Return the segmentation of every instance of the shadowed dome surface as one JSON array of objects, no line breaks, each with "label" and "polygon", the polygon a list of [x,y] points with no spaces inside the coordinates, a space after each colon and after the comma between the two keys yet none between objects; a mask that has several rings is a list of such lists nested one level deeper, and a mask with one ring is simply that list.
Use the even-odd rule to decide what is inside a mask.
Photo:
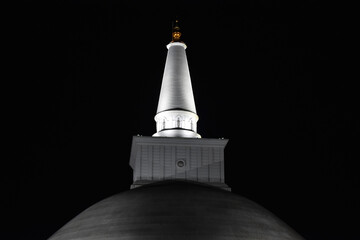
[{"label": "shadowed dome surface", "polygon": [[253,240],[297,240],[304,239],[283,222],[267,210],[255,203],[245,198],[227,191],[194,182],[182,181],[164,181],[143,186],[109,197],[93,205],[81,213],[50,237],[51,240],[126,240],[199,240],[236,240],[240,239]]}]

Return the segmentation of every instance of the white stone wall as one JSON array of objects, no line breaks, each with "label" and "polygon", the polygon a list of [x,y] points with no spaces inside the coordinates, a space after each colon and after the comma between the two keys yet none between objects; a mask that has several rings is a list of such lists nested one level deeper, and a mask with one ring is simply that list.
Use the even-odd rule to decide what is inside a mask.
[{"label": "white stone wall", "polygon": [[130,164],[134,171],[133,179],[134,183],[143,181],[148,183],[151,182],[172,179],[183,179],[207,183],[225,183],[224,174],[224,149],[228,140],[222,139],[204,139],[174,138],[134,137],[133,141]]}]

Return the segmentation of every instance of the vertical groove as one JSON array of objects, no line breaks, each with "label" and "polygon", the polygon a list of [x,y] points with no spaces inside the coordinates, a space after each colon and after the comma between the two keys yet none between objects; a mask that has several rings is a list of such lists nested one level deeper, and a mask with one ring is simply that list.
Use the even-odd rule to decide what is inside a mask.
[{"label": "vertical groove", "polygon": [[[207,166],[208,172],[208,181],[206,182],[210,182],[210,156],[208,156],[208,162]],[[212,155],[210,153],[210,150],[208,155]]]},{"label": "vertical groove", "polygon": [[165,155],[165,146],[161,146],[163,150],[163,158],[162,162],[163,166],[163,177],[161,178],[165,179],[166,175],[165,168],[165,160],[166,162]]},{"label": "vertical groove", "polygon": [[142,154],[143,148],[142,150],[142,145],[140,145],[140,154],[139,169],[139,180],[142,180],[142,171],[141,173],[142,167]]},{"label": "vertical groove", "polygon": [[151,180],[155,179],[154,178],[154,147],[153,145],[149,145],[149,148],[151,148]]}]

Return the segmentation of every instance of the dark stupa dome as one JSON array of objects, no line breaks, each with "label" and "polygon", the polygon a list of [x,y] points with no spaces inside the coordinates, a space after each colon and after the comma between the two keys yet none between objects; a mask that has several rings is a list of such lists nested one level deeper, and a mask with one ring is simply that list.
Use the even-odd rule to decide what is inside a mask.
[{"label": "dark stupa dome", "polygon": [[198,183],[185,181],[164,181],[143,186],[112,196],[93,205],[81,213],[54,234],[50,239],[55,240],[157,240],[165,239],[170,240],[231,240],[243,239],[250,240],[297,240],[304,239],[283,222],[267,210],[255,203],[243,197],[224,190]]}]

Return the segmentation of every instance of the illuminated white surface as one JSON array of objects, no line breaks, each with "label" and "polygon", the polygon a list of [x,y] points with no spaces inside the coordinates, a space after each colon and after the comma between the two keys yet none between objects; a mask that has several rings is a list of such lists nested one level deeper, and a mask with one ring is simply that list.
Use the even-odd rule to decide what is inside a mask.
[{"label": "illuminated white surface", "polygon": [[194,132],[189,130],[179,129],[166,129],[160,132],[156,132],[158,133],[153,134],[153,137],[176,137],[193,138],[200,138],[202,137],[198,134]]},{"label": "illuminated white surface", "polygon": [[196,113],[196,110],[191,81],[185,49],[186,49],[186,44],[179,42],[175,42],[167,45],[168,51],[162,82],[159,100],[158,104],[157,113],[155,117],[157,133],[152,136],[157,137],[183,137],[198,138],[202,137],[197,133],[197,122],[199,118]]},{"label": "illuminated white surface", "polygon": [[194,131],[196,132],[196,122],[198,121],[198,117],[195,113],[179,110],[169,110],[171,111],[167,111],[159,113],[155,116],[155,120],[158,124],[157,125],[157,130],[158,132],[164,129],[175,128],[182,128]]}]

